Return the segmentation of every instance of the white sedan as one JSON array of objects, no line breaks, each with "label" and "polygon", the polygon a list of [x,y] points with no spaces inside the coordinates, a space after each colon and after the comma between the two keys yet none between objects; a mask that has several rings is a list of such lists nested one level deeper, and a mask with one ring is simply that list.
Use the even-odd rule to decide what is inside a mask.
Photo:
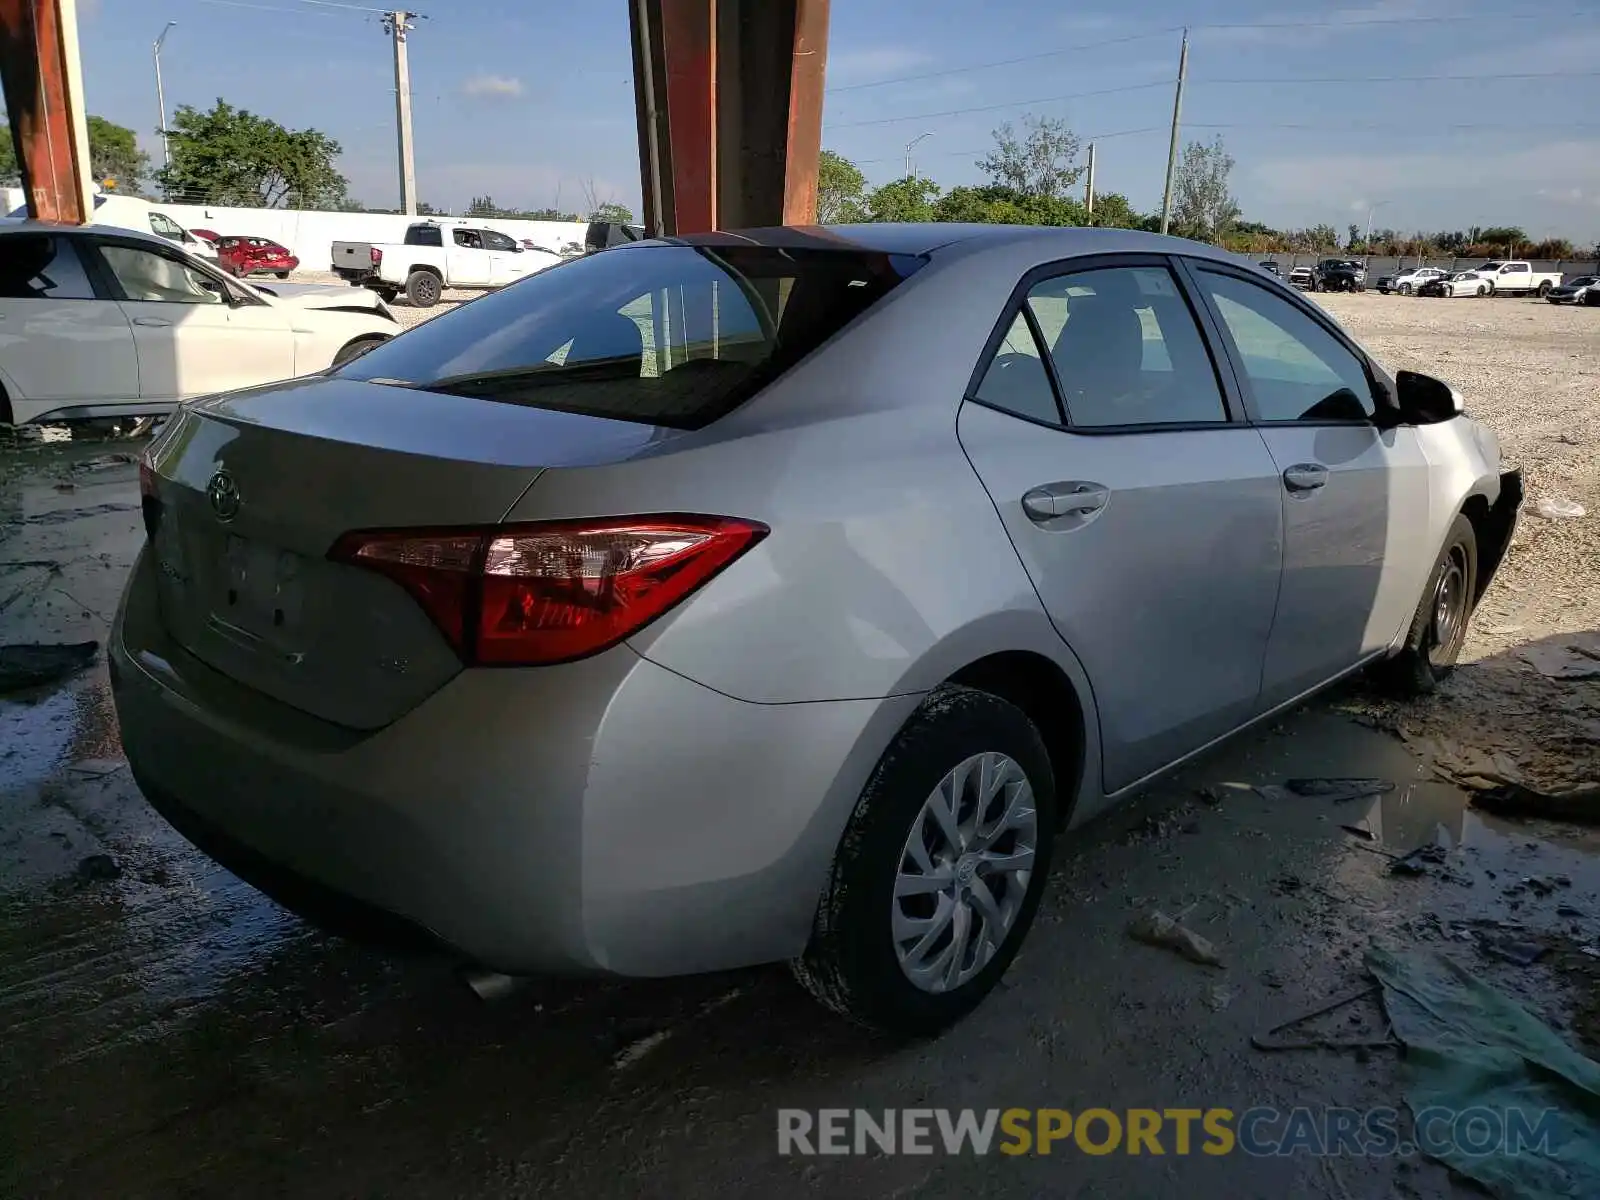
[{"label": "white sedan", "polygon": [[1448,297],[1477,296],[1486,296],[1489,291],[1489,285],[1473,272],[1460,272],[1446,277],[1430,281],[1418,290],[1420,294]]},{"label": "white sedan", "polygon": [[394,336],[401,328],[382,300],[370,292],[342,287],[273,285],[261,288],[228,277],[159,236],[101,226],[75,227],[28,221],[0,225],[0,424],[126,417],[167,413],[186,399],[316,372],[349,360]]}]

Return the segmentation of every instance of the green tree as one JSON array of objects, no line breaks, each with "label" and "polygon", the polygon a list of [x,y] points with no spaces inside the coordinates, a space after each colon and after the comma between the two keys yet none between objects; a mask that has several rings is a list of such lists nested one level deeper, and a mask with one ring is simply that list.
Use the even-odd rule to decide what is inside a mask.
[{"label": "green tree", "polygon": [[1084,169],[1076,164],[1081,142],[1064,120],[1030,115],[1023,118],[1024,132],[1020,137],[1009,121],[992,132],[996,147],[977,161],[977,166],[988,175],[993,185],[1009,188],[1020,195],[1064,199],[1078,182]]},{"label": "green tree", "polygon": [[1355,223],[1351,223],[1347,228],[1348,235],[1345,245],[1345,250],[1355,251],[1360,248],[1362,241],[1361,227]]},{"label": "green tree", "polygon": [[474,196],[466,211],[465,216],[482,218],[503,217],[512,215],[510,210],[503,209],[497,205],[490,195]]},{"label": "green tree", "polygon": [[524,219],[572,222],[583,220],[577,213],[564,212],[554,207],[545,207],[520,214]]},{"label": "green tree", "polygon": [[595,206],[591,212],[588,219],[594,221],[600,221],[618,224],[628,224],[633,222],[633,216],[632,211],[624,205],[614,202],[607,202]]},{"label": "green tree", "polygon": [[177,201],[193,199],[219,205],[250,207],[336,208],[344,201],[348,184],[334,163],[343,150],[337,141],[315,129],[291,130],[272,120],[232,106],[219,98],[212,109],[204,112],[187,105],[178,106],[169,137],[173,163],[157,172],[156,179],[168,196]]},{"label": "green tree", "polygon": [[1185,148],[1176,174],[1172,215],[1174,228],[1183,235],[1200,240],[1215,241],[1227,233],[1239,216],[1239,206],[1230,191],[1230,175],[1235,164],[1219,136],[1210,145],[1191,141]]},{"label": "green tree", "polygon": [[817,224],[837,224],[861,221],[866,218],[866,180],[864,174],[854,163],[833,151],[824,149],[819,157],[817,208]]},{"label": "green tree", "polygon": [[115,191],[125,194],[137,194],[150,170],[149,156],[139,149],[134,131],[98,116],[90,115],[87,120],[91,172],[97,181],[115,180]]},{"label": "green tree", "polygon": [[1109,192],[1096,195],[1092,222],[1094,226],[1135,229],[1143,228],[1146,218],[1133,209],[1127,197],[1121,193]]},{"label": "green tree", "polygon": [[0,124],[0,184],[11,185],[20,179],[19,167],[9,126]]},{"label": "green tree", "polygon": [[940,194],[940,187],[929,178],[905,177],[880,186],[867,195],[866,203],[870,220],[885,222],[920,222],[936,220],[934,202]]}]

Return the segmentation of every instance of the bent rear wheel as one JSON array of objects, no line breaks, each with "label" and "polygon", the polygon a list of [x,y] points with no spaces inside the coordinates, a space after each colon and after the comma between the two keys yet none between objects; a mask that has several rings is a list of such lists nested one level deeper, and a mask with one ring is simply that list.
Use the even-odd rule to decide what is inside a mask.
[{"label": "bent rear wheel", "polygon": [[1057,823],[1056,783],[1038,730],[1023,712],[998,696],[965,687],[944,686],[931,694],[887,749],[864,790],[841,839],[827,888],[818,907],[810,945],[792,967],[799,982],[827,1007],[861,1024],[896,1033],[930,1036],[975,1008],[1004,974],[1032,923],[1046,880]]},{"label": "bent rear wheel", "polygon": [[1407,695],[1429,695],[1455,668],[1477,600],[1477,548],[1474,527],[1465,515],[1457,514],[1416,611],[1401,653],[1378,666],[1377,674],[1393,688]]}]

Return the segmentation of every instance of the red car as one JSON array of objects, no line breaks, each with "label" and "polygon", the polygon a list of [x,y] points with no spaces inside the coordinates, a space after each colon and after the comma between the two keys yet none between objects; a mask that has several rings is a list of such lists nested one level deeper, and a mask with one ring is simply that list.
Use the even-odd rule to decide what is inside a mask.
[{"label": "red car", "polygon": [[286,279],[299,264],[299,260],[283,246],[268,239],[244,236],[223,236],[214,241],[220,265],[235,276],[242,277],[259,272],[275,274],[279,279]]}]

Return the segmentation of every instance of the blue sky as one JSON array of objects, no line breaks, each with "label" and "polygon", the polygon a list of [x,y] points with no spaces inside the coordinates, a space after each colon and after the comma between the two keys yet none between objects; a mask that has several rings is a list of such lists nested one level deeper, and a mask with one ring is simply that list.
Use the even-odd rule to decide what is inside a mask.
[{"label": "blue sky", "polygon": [[[1357,6],[1278,0],[1151,0],[1142,7],[1099,0],[1080,5],[1015,0],[833,0],[824,144],[856,160],[876,183],[902,174],[906,141],[931,131],[914,152],[918,171],[947,185],[980,181],[975,162],[997,124],[1031,111],[1067,118],[1081,136],[1098,135],[1099,188],[1126,192],[1139,209],[1159,206],[1181,24],[1192,27],[1184,139],[1221,134],[1237,162],[1233,186],[1247,217],[1280,226],[1363,223],[1376,204],[1375,226],[1434,229],[1507,223],[1592,244],[1600,235],[1600,7],[1596,0],[1508,0],[1492,9],[1481,0],[1376,0]],[[620,0],[531,5],[499,0],[416,0],[427,16],[410,41],[420,198],[457,208],[485,191],[505,205],[584,207],[588,192],[638,208],[639,187],[626,5]],[[138,130],[146,148],[159,157],[150,45],[167,20],[177,20],[162,56],[168,103],[208,107],[218,96],[294,127],[316,126],[340,140],[353,194],[369,203],[393,203],[397,194],[391,57],[375,13],[299,0],[79,0],[84,69],[89,110]],[[969,71],[958,68],[1030,56],[1029,60]],[[1379,82],[1370,77],[1474,76]],[[1316,83],[1315,78],[1355,76],[1368,82]],[[1567,72],[1564,78],[1481,78]]]}]

